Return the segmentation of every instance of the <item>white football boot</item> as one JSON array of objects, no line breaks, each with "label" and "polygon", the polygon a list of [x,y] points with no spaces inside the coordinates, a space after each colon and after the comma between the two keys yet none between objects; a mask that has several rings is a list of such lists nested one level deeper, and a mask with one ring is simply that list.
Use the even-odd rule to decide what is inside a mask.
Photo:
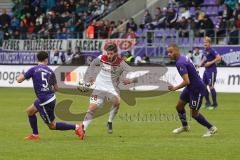
[{"label": "white football boot", "polygon": [[209,137],[213,135],[217,132],[218,129],[214,126],[209,129],[208,130],[202,137]]},{"label": "white football boot", "polygon": [[177,134],[184,132],[189,132],[190,130],[190,126],[182,126],[179,128],[177,128],[172,131],[172,133]]}]

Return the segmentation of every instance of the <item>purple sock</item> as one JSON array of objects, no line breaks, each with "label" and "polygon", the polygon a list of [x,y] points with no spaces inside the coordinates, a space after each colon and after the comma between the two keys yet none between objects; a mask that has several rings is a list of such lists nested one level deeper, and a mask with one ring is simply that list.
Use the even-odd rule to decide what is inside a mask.
[{"label": "purple sock", "polygon": [[56,130],[75,130],[76,126],[76,125],[64,123],[65,122],[56,122]]},{"label": "purple sock", "polygon": [[214,88],[210,90],[211,92],[213,103],[213,104],[217,104],[216,98],[217,94],[216,96],[216,90]]},{"label": "purple sock", "polygon": [[213,126],[206,120],[204,116],[199,113],[197,117],[193,117],[197,122],[206,127],[209,129]]},{"label": "purple sock", "polygon": [[38,129],[37,122],[37,118],[35,114],[31,116],[28,116],[29,122],[32,129],[32,134],[37,135],[38,135]]},{"label": "purple sock", "polygon": [[185,109],[181,110],[177,110],[179,118],[182,124],[182,126],[188,126],[188,124],[186,118],[186,113]]},{"label": "purple sock", "polygon": [[205,96],[206,102],[206,103],[210,104],[209,94],[208,89]]}]

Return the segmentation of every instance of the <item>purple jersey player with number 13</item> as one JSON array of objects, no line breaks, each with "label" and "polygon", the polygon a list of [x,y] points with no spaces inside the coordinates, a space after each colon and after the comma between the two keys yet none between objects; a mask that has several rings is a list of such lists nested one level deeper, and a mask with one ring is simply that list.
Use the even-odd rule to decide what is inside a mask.
[{"label": "purple jersey player with number 13", "polygon": [[26,140],[39,140],[40,138],[38,131],[37,120],[36,112],[37,113],[38,111],[40,115],[46,124],[48,125],[49,129],[54,130],[77,130],[79,126],[77,125],[69,124],[62,122],[55,122],[54,119],[55,119],[54,110],[56,101],[56,97],[54,93],[54,92],[58,90],[58,86],[57,84],[56,77],[53,71],[47,66],[48,62],[48,53],[42,51],[37,54],[38,64],[38,65],[31,68],[24,74],[21,74],[17,79],[17,83],[22,83],[25,79],[29,79],[32,78],[35,93],[37,97],[37,98],[34,103],[27,110],[28,117],[30,125],[32,129],[32,134],[28,135],[30,136],[25,137]]},{"label": "purple jersey player with number 13", "polygon": [[179,89],[184,88],[181,94],[176,107],[180,121],[181,121],[182,125],[181,127],[174,130],[173,129],[173,133],[178,134],[184,132],[189,131],[189,127],[186,118],[186,116],[185,106],[188,102],[190,107],[192,117],[200,124],[205,127],[208,128],[207,132],[202,136],[205,137],[209,137],[216,133],[217,132],[217,128],[207,121],[204,116],[200,113],[199,114],[199,110],[201,106],[203,96],[206,94],[207,90],[205,85],[199,75],[194,65],[190,59],[185,56],[180,55],[180,52],[178,46],[174,44],[171,44],[167,49],[168,55],[170,59],[176,61],[176,65],[177,69],[183,80],[179,85],[175,86],[170,86],[167,88],[171,91],[175,91]]}]

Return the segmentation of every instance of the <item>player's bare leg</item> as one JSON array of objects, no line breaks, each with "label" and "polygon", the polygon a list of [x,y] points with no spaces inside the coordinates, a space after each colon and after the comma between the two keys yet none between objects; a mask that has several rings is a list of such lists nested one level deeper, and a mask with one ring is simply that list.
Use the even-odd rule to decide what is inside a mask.
[{"label": "player's bare leg", "polygon": [[180,133],[189,131],[189,128],[186,117],[185,105],[188,103],[182,100],[180,98],[177,104],[176,109],[178,113],[179,118],[182,124],[182,126],[173,130],[173,133],[178,134]]},{"label": "player's bare leg", "polygon": [[85,116],[83,123],[84,127],[84,131],[86,131],[86,130],[92,121],[94,114],[94,113],[97,108],[97,104],[95,104],[91,103],[88,108],[88,110]]},{"label": "player's bare leg", "polygon": [[217,132],[217,128],[208,122],[204,116],[200,113],[199,112],[198,110],[191,109],[191,114],[194,119],[200,124],[206,127],[207,129],[208,127],[208,131],[202,136],[205,137],[209,137],[216,133]]},{"label": "player's bare leg", "polygon": [[29,122],[32,129],[32,134],[28,135],[30,136],[25,137],[26,140],[38,140],[40,139],[38,131],[37,120],[37,118],[36,113],[38,112],[37,108],[36,108],[33,103],[32,105],[28,107],[26,111],[28,116]]},{"label": "player's bare leg", "polygon": [[88,108],[88,110],[86,114],[83,122],[81,123],[80,123],[79,127],[76,132],[79,136],[81,140],[83,140],[85,132],[88,127],[92,121],[94,114],[94,113],[97,108],[97,104],[91,103]]},{"label": "player's bare leg", "polygon": [[109,132],[111,135],[112,131],[113,133],[112,122],[118,112],[120,105],[120,98],[119,96],[115,96],[110,100],[112,101],[112,105],[111,109],[109,113],[109,117],[107,125],[108,134]]}]

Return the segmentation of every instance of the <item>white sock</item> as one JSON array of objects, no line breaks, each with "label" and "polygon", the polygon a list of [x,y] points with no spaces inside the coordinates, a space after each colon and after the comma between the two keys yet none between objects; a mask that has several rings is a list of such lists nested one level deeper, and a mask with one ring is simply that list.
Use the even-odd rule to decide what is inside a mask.
[{"label": "white sock", "polygon": [[77,123],[75,126],[75,130],[76,130],[80,127],[79,126]]},{"label": "white sock", "polygon": [[87,129],[93,118],[93,112],[92,111],[88,111],[85,116],[83,123],[84,127],[84,131]]},{"label": "white sock", "polygon": [[109,114],[109,118],[108,122],[112,122],[116,115],[118,111],[119,107],[116,107],[112,106]]}]

